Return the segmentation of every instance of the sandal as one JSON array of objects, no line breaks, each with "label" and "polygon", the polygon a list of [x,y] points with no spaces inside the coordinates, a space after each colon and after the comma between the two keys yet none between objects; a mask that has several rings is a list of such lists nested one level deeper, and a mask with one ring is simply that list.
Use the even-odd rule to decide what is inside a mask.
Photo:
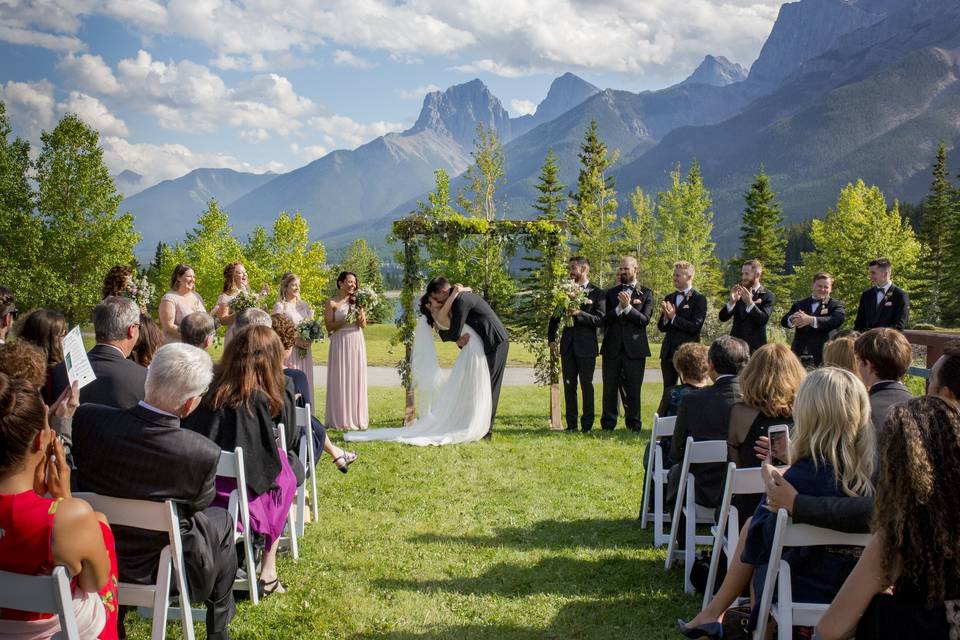
[{"label": "sandal", "polygon": [[333,461],[337,469],[342,473],[346,474],[349,469],[349,465],[357,459],[357,453],[353,452],[342,451],[341,455],[335,458]]},{"label": "sandal", "polygon": [[[257,588],[261,598],[277,593],[279,590],[283,588],[279,581],[279,577],[269,582],[265,582],[262,580],[257,580]],[[284,593],[286,591],[280,591],[280,593]]]}]

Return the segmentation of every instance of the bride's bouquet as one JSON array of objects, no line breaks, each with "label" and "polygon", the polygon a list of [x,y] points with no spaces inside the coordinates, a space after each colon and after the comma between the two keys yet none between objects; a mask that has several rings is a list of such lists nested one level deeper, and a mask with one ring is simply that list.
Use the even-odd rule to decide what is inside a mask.
[{"label": "bride's bouquet", "polygon": [[379,302],[379,296],[371,286],[367,285],[357,290],[354,295],[354,303],[346,318],[347,323],[352,323],[357,321],[359,309],[365,310],[376,306]]},{"label": "bride's bouquet", "polygon": [[248,309],[260,306],[260,296],[252,293],[242,288],[229,303],[230,312],[234,315],[238,315]]},{"label": "bride's bouquet", "polygon": [[572,280],[564,280],[554,292],[555,306],[554,316],[563,319],[565,327],[569,327],[573,326],[573,316],[570,312],[578,310],[585,304],[589,304],[589,299],[583,287]]},{"label": "bride's bouquet", "polygon": [[[317,321],[312,319],[305,319],[297,326],[298,336],[303,342],[311,343],[321,341],[324,337],[323,329]],[[301,358],[305,358],[307,354],[307,349],[302,347],[297,347]]]},{"label": "bride's bouquet", "polygon": [[153,296],[154,292],[154,286],[150,283],[145,274],[144,274],[135,279],[132,279],[123,292],[123,296],[132,299],[140,308],[142,312],[146,312],[147,307]]}]

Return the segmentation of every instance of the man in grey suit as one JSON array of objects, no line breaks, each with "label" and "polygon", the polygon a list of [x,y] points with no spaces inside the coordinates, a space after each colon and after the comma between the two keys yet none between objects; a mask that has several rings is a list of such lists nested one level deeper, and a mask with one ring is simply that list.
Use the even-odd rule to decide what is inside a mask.
[{"label": "man in grey suit", "polygon": [[854,347],[860,376],[868,390],[871,406],[871,416],[875,429],[881,429],[892,406],[910,400],[913,396],[902,381],[908,370],[912,361],[912,349],[907,339],[900,331],[890,328],[876,328],[868,331],[857,338]]},{"label": "man in grey suit", "polygon": [[[135,302],[129,298],[112,296],[106,298],[94,308],[93,321],[97,343],[87,354],[96,379],[80,390],[80,402],[100,404],[120,408],[131,408],[144,398],[144,388],[147,372],[145,368],[128,358],[139,337],[140,311]],[[69,384],[66,366],[63,362],[54,367],[52,374],[53,397],[57,399]]]},{"label": "man in grey suit", "polygon": [[[211,359],[202,349],[178,342],[158,348],[146,378],[146,399],[127,410],[88,403],[78,408],[73,420],[75,476],[79,489],[120,498],[158,501],[177,500],[190,599],[207,603],[207,638],[224,640],[229,638],[227,626],[236,611],[232,591],[237,569],[232,517],[222,508],[209,507],[216,495],[214,483],[221,449],[213,442],[198,433],[180,428],[180,421],[198,406],[213,377]],[[156,576],[159,555],[167,540],[166,535],[118,526],[114,528],[121,581],[149,584]]]}]

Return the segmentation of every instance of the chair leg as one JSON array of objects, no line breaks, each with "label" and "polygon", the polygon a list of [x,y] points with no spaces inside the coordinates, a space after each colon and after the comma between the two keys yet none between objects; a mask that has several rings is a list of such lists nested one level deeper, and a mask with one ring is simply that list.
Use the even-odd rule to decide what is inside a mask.
[{"label": "chair leg", "polygon": [[308,444],[308,456],[311,472],[310,476],[311,484],[311,502],[313,521],[314,523],[319,520],[318,501],[316,470],[316,453],[313,445],[312,434],[310,434]]},{"label": "chair leg", "polygon": [[685,593],[693,593],[694,589],[690,579],[691,573],[696,551],[696,527],[697,513],[694,495],[694,478],[688,478],[685,500],[686,504],[684,547],[684,589]]},{"label": "chair leg", "polygon": [[[162,551],[160,558],[152,616],[152,623],[151,640],[165,640],[169,604],[170,590],[170,581],[172,570],[172,563],[169,546]],[[187,597],[186,594],[181,594],[181,598]]]},{"label": "chair leg", "polygon": [[666,536],[663,531],[664,523],[664,493],[663,489],[664,485],[659,481],[659,478],[653,478],[653,482],[652,486],[654,499],[654,544],[656,548],[666,543]]},{"label": "chair leg", "polygon": [[296,523],[294,522],[295,512],[293,508],[291,508],[288,518],[288,526],[290,533],[289,537],[291,554],[294,562],[299,562],[299,549],[297,535]]},{"label": "chair leg", "polygon": [[[653,455],[648,455],[646,467],[644,475],[641,510],[640,514],[641,528],[646,529],[648,521],[649,496],[652,485],[652,474],[654,474]],[[649,446],[651,453],[656,445],[655,441],[652,438]]]},{"label": "chair leg", "polygon": [[306,503],[306,479],[303,484],[297,489],[296,508],[296,519],[297,535],[301,537],[304,535],[305,528],[304,519],[305,521]]}]

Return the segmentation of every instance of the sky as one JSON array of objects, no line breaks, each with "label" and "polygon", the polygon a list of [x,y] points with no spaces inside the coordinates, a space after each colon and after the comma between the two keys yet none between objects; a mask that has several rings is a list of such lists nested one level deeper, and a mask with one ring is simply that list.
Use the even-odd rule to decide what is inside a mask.
[{"label": "sky", "polygon": [[129,169],[144,176],[143,186],[180,176],[198,167],[222,167],[255,172],[292,170],[337,149],[352,149],[383,134],[408,128],[416,119],[425,93],[480,78],[513,116],[533,112],[554,78],[569,70],[599,87],[635,91],[662,88],[686,78],[707,54],[721,55],[750,68],[775,20],[782,0],[245,0],[0,0],[0,94],[17,134],[38,147],[41,131],[52,129],[63,113],[74,113],[99,130],[106,163],[113,174]]}]

